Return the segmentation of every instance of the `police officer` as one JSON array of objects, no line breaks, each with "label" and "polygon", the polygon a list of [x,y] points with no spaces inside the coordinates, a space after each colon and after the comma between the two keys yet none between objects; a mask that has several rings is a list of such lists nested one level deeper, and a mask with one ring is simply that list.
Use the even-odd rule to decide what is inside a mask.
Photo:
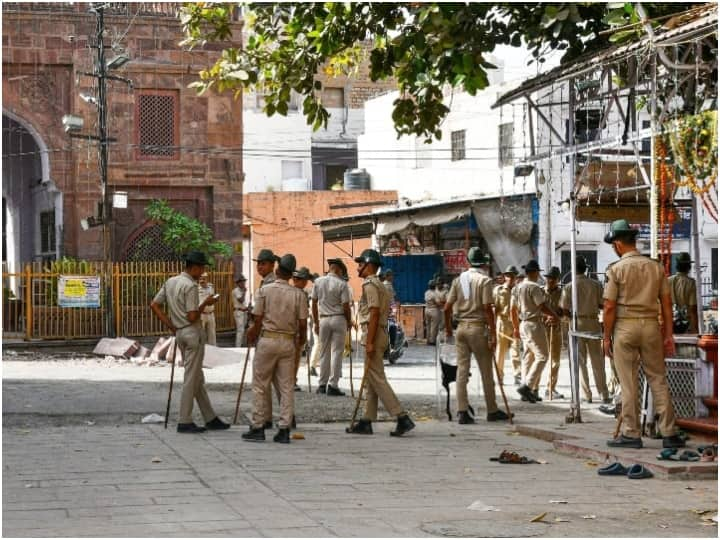
[{"label": "police officer", "polygon": [[[178,433],[199,433],[211,429],[215,430],[228,429],[230,425],[222,421],[214,412],[205,388],[203,371],[202,371],[206,339],[201,323],[201,316],[205,309],[215,303],[216,298],[211,296],[199,303],[198,280],[208,262],[205,253],[194,251],[187,254],[185,258],[186,267],[184,272],[167,280],[151,302],[150,307],[155,314],[175,335],[176,343],[181,352],[184,363],[184,378],[180,402],[180,410],[177,428]],[[192,419],[193,400],[197,400],[202,415],[205,421],[205,427],[197,426]],[[166,304],[169,316],[162,309]]]},{"label": "police officer", "polygon": [[511,314],[514,330],[514,337],[522,339],[524,347],[523,361],[525,374],[524,384],[517,388],[518,393],[526,400],[532,403],[541,400],[538,394],[538,389],[542,372],[549,355],[548,343],[542,318],[543,313],[552,321],[558,319],[557,314],[547,306],[549,301],[545,292],[538,283],[540,268],[536,260],[530,260],[524,267],[526,278],[514,288],[511,299]]},{"label": "police officer", "polygon": [[240,274],[235,282],[236,286],[232,291],[233,312],[236,325],[236,334],[235,347],[242,347],[247,323],[248,305],[247,300],[246,279],[244,275]]},{"label": "police officer", "polygon": [[358,264],[358,276],[364,278],[362,293],[358,308],[363,341],[366,351],[364,383],[368,393],[363,418],[345,431],[351,433],[368,435],[373,433],[372,424],[377,418],[377,406],[379,398],[390,415],[397,416],[397,426],[390,436],[401,436],[414,428],[415,424],[403,409],[388,382],[384,371],[383,354],[388,344],[387,327],[387,317],[390,301],[388,291],[375,275],[382,264],[378,252],[372,249],[366,249],[355,260]]},{"label": "police officer", "polygon": [[[604,329],[603,346],[606,355],[613,357],[622,392],[622,416],[624,427],[622,434],[615,439],[607,441],[608,446],[642,448],[639,420],[638,369],[641,364],[651,390],[656,411],[659,415],[659,431],[663,436],[663,448],[675,448],[684,446],[684,440],[677,435],[673,406],[667,381],[664,354],[672,356],[675,351],[673,337],[671,295],[669,284],[660,263],[642,255],[636,250],[637,229],[631,228],[626,220],[622,219],[613,222],[603,241],[613,246],[620,260],[608,266],[606,273],[607,279],[604,291]],[[658,308],[662,316],[662,332],[658,320]]]},{"label": "police officer", "polygon": [[503,380],[506,351],[510,350],[515,385],[520,386],[522,377],[520,355],[519,340],[513,337],[514,332],[510,312],[511,296],[518,270],[515,266],[509,265],[503,273],[504,283],[493,288],[493,297],[495,309],[497,338],[496,360],[500,379]]},{"label": "police officer", "polygon": [[[205,309],[201,316],[201,320],[202,326],[205,331],[207,338],[207,344],[215,346],[216,344],[216,323],[214,313],[214,305],[208,305]],[[199,302],[202,303],[205,299],[214,295],[215,291],[213,284],[208,282],[208,275],[205,271],[200,277],[198,282]]]},{"label": "police officer", "polygon": [[[598,281],[586,276],[587,264],[584,257],[577,257],[576,262],[576,282],[578,303],[577,314],[577,330],[581,332],[595,333],[600,334],[602,330],[598,317],[598,309],[602,308],[603,300],[603,287]],[[592,403],[592,393],[590,388],[587,364],[587,357],[589,357],[596,388],[605,406],[611,403],[606,380],[606,374],[601,341],[596,339],[578,338],[578,360],[581,376],[581,384],[583,393],[587,402]],[[567,316],[572,317],[572,284],[568,283],[563,288],[560,303],[560,307]]]},{"label": "police officer", "polygon": [[425,304],[425,321],[427,336],[427,345],[435,345],[436,343],[439,326],[440,318],[441,315],[437,301],[436,281],[431,279],[428,283],[427,289],[424,296]]},{"label": "police officer", "polygon": [[296,267],[296,258],[291,254],[287,254],[280,258],[276,274],[276,280],[260,288],[257,294],[253,310],[254,322],[247,335],[248,341],[252,343],[257,342],[253,368],[253,404],[252,425],[249,431],[241,436],[246,441],[265,441],[264,429],[269,414],[266,410],[267,396],[270,392],[270,382],[273,381],[280,394],[280,417],[278,423],[278,431],[273,440],[280,443],[290,443],[289,431],[292,424],[294,410],[295,350],[303,346],[306,339],[308,310],[306,294],[288,283]]},{"label": "police officer", "polygon": [[[559,373],[562,336],[562,331],[559,318],[554,318],[545,317],[543,320],[548,343],[550,366],[550,370],[545,397],[548,398],[552,395],[552,399],[562,399],[564,396],[556,391]],[[561,314],[559,305],[562,292],[559,282],[561,277],[560,271],[557,266],[552,266],[549,271],[543,275],[546,279],[546,283],[544,289],[548,300],[547,305],[554,313]]]},{"label": "police officer", "polygon": [[669,278],[672,303],[680,316],[685,315],[689,323],[687,329],[681,328],[675,328],[675,333],[697,334],[698,330],[698,323],[696,283],[694,279],[687,276],[691,268],[692,261],[689,253],[683,252],[678,255],[676,262],[676,273]]},{"label": "police officer", "polygon": [[[262,277],[259,289],[255,293],[256,299],[260,289],[265,286],[275,281],[276,277],[275,270],[275,263],[279,261],[279,257],[273,253],[271,249],[261,249],[256,260],[255,258],[257,272]],[[272,412],[273,408],[272,401],[272,395],[268,387],[268,392],[265,393],[266,399],[266,404],[264,409],[268,415],[265,422],[265,428],[268,429],[272,428]],[[279,390],[276,385],[276,392],[279,396]]]},{"label": "police officer", "polygon": [[319,335],[320,349],[320,375],[317,393],[325,393],[331,396],[342,396],[346,394],[338,388],[339,380],[342,375],[342,360],[345,347],[346,335],[351,327],[350,294],[347,283],[342,277],[348,272],[342,260],[337,258],[328,259],[329,271],[327,275],[317,279],[312,292],[312,311],[315,328],[314,332]]},{"label": "police officer", "polygon": [[439,323],[439,332],[444,332],[445,328],[445,323],[444,310],[447,298],[449,292],[449,288],[448,284],[443,282],[443,281],[439,276],[436,279],[437,286],[436,287],[436,301],[440,312]]},{"label": "police officer", "polygon": [[[293,272],[293,286],[302,291],[309,306],[310,298],[309,292],[306,289],[308,283],[312,276],[308,268],[303,266]],[[295,380],[294,391],[301,391],[300,387],[297,383],[297,374],[299,369],[302,350],[298,348],[295,355]]]},{"label": "police officer", "polygon": [[458,323],[456,340],[457,358],[457,372],[456,385],[458,408],[458,424],[472,424],[476,421],[468,412],[467,384],[469,376],[471,353],[475,356],[482,379],[488,421],[508,420],[508,415],[497,407],[496,401],[493,369],[496,328],[492,306],[492,280],[479,269],[484,260],[479,247],[471,247],[466,254],[470,268],[452,282],[444,313],[447,339],[454,335],[451,322],[454,306]]}]

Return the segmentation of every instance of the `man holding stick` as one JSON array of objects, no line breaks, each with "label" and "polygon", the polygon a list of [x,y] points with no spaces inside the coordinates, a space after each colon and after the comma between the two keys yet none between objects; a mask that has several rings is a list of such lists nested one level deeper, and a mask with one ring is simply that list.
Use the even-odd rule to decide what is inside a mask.
[{"label": "man holding stick", "polygon": [[[186,267],[184,272],[167,280],[155,296],[150,306],[155,315],[175,334],[176,346],[179,347],[184,361],[184,378],[180,402],[180,411],[177,428],[178,433],[201,433],[207,429],[218,430],[228,429],[230,425],[222,421],[215,413],[210,402],[205,386],[204,376],[202,371],[206,339],[201,322],[201,316],[207,306],[212,306],[217,300],[217,296],[209,296],[200,304],[198,290],[198,280],[209,263],[204,253],[194,251],[187,254],[185,258]],[[197,400],[202,415],[205,421],[205,427],[199,426],[192,421],[193,400]],[[167,304],[169,316],[161,308]]]},{"label": "man holding stick", "polygon": [[494,288],[493,295],[495,310],[497,334],[497,340],[496,361],[501,381],[504,377],[505,352],[510,351],[515,385],[520,386],[522,378],[519,341],[513,337],[513,328],[510,313],[511,294],[515,284],[515,279],[518,273],[517,267],[511,265],[507,267],[503,273],[504,282]]},{"label": "man holding stick", "polygon": [[[547,316],[543,318],[548,345],[549,359],[550,367],[545,395],[545,399],[564,399],[563,395],[556,391],[560,366],[561,344],[562,339],[560,322],[560,318],[552,318]],[[561,314],[560,305],[560,301],[562,290],[559,285],[561,276],[560,269],[556,266],[552,266],[548,272],[543,274],[546,279],[544,290],[548,299],[547,306],[558,315]]]},{"label": "man holding stick", "polygon": [[382,265],[378,251],[367,249],[354,261],[358,263],[358,275],[364,279],[361,298],[358,307],[359,318],[366,354],[365,367],[357,403],[359,404],[364,389],[367,388],[367,400],[363,418],[356,423],[352,421],[350,427],[345,430],[349,433],[368,435],[372,434],[372,421],[377,420],[377,406],[379,398],[390,415],[397,416],[397,426],[390,436],[401,436],[413,429],[415,424],[403,409],[388,382],[384,373],[383,354],[388,343],[387,328],[387,317],[389,310],[390,296],[388,291],[376,276],[377,270]]}]

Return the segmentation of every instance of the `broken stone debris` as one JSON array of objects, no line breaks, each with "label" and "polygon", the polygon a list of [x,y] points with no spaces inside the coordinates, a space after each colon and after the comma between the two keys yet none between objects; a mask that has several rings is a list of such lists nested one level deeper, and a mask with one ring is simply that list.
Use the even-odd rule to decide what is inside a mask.
[{"label": "broken stone debris", "polygon": [[93,351],[94,354],[105,356],[112,356],[117,357],[130,358],[135,355],[141,346],[139,342],[124,338],[102,338],[98,343]]}]

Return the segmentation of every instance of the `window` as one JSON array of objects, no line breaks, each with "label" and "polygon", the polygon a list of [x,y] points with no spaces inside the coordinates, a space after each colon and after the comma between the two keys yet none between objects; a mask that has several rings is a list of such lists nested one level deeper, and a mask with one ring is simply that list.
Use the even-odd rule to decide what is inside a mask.
[{"label": "window", "polygon": [[174,90],[141,90],[136,100],[136,142],[138,146],[136,154],[137,159],[145,160],[156,159],[177,159],[179,155],[178,147],[179,139],[179,99],[178,92]]},{"label": "window", "polygon": [[302,161],[294,160],[281,160],[281,172],[282,180],[297,178],[302,178]]},{"label": "window", "polygon": [[513,131],[514,127],[512,122],[499,125],[498,148],[499,148],[498,165],[501,167],[513,165]]},{"label": "window", "polygon": [[40,251],[44,254],[54,253],[56,249],[55,220],[55,214],[54,209],[40,213]]},{"label": "window", "polygon": [[344,88],[340,87],[324,87],[321,94],[321,100],[323,105],[327,108],[343,108],[345,104]]},{"label": "window", "polygon": [[465,130],[460,130],[451,132],[451,161],[457,161],[465,159],[466,154],[465,153],[466,148],[465,143]]}]

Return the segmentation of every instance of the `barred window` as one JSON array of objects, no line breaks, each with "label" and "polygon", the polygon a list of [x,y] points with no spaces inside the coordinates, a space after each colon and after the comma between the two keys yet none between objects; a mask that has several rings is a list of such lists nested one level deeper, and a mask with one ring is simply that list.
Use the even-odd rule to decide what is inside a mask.
[{"label": "barred window", "polygon": [[465,152],[466,148],[465,139],[465,130],[460,130],[451,132],[451,160],[456,161],[465,159]]},{"label": "barred window", "polygon": [[514,126],[512,122],[499,125],[498,146],[499,150],[498,163],[500,167],[513,165],[513,132]]},{"label": "barred window", "polygon": [[136,101],[136,129],[137,159],[178,159],[179,155],[177,147],[179,143],[179,96],[176,90],[143,90],[138,93]]},{"label": "barred window", "polygon": [[56,250],[55,215],[55,210],[40,212],[40,235],[41,253],[46,254],[54,253]]}]

